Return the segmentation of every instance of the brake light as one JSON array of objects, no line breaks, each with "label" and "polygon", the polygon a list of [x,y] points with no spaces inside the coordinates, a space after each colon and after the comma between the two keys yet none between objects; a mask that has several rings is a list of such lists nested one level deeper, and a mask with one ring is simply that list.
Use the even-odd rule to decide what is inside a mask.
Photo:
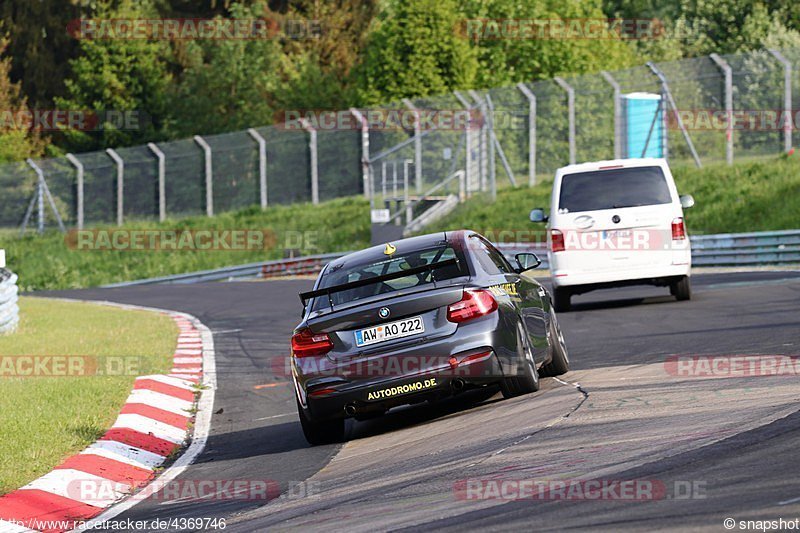
[{"label": "brake light", "polygon": [[685,240],[686,236],[684,221],[682,217],[678,217],[673,220],[671,225],[672,231],[672,240]]},{"label": "brake light", "polygon": [[315,334],[310,329],[306,328],[292,336],[291,342],[293,355],[299,358],[324,355],[330,351],[333,347],[333,343],[328,334],[325,333]]},{"label": "brake light", "polygon": [[496,301],[489,291],[481,289],[466,289],[461,300],[448,306],[447,315],[448,322],[460,323],[489,314],[497,310],[498,306]]},{"label": "brake light", "polygon": [[551,251],[556,252],[565,251],[565,243],[563,234],[560,230],[554,229],[551,232]]}]

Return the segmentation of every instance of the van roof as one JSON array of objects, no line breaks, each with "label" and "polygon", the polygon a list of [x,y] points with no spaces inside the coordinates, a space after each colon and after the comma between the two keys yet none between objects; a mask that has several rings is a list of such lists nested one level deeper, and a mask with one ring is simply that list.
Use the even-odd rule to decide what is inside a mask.
[{"label": "van roof", "polygon": [[629,158],[627,159],[621,159],[607,160],[568,165],[557,169],[556,174],[569,174],[579,172],[602,170],[606,167],[620,167],[622,168],[648,166],[662,166],[667,167],[667,161],[663,158]]}]

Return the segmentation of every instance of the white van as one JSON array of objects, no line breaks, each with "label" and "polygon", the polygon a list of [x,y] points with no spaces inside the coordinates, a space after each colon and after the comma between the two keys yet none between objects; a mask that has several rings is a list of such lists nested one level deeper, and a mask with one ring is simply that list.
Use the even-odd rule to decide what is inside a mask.
[{"label": "white van", "polygon": [[640,284],[667,286],[678,300],[688,300],[691,296],[690,280],[691,256],[690,244],[683,217],[683,209],[695,204],[690,195],[679,196],[666,160],[659,158],[613,160],[570,165],[557,170],[554,181],[549,218],[540,207],[530,212],[530,221],[547,223],[548,254],[552,278],[554,308],[558,311],[569,310],[571,296],[597,289]]}]

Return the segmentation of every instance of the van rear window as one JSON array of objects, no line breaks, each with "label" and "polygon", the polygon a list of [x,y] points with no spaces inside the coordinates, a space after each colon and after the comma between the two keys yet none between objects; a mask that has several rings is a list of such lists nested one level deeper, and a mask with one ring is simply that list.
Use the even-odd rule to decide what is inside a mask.
[{"label": "van rear window", "polygon": [[660,166],[636,167],[604,170],[567,174],[562,177],[558,208],[559,212],[577,212],[663,204],[671,203],[669,188]]}]

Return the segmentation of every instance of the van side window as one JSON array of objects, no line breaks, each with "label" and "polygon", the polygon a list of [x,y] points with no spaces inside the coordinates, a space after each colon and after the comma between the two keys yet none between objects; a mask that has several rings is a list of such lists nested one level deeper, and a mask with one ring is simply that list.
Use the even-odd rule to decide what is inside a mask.
[{"label": "van side window", "polygon": [[513,273],[514,270],[502,254],[493,246],[487,241],[477,235],[474,234],[470,236],[469,244],[472,246],[478,261],[486,272],[492,275]]}]

